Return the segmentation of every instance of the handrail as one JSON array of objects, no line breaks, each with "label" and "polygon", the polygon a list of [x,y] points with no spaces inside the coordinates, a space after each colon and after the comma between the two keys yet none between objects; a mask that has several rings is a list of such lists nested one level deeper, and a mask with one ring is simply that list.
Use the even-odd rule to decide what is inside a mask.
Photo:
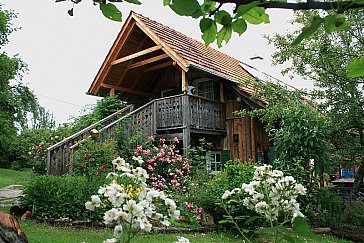
[{"label": "handrail", "polygon": [[78,136],[92,129],[103,122],[108,120],[113,117],[118,115],[133,107],[133,105],[129,105],[124,108],[110,115],[95,123],[89,126],[74,134],[53,145],[48,148],[47,149],[47,150],[51,150],[57,147]]},{"label": "handrail", "polygon": [[126,115],[125,115],[117,120],[116,120],[113,122],[104,127],[105,128],[100,129],[100,132],[107,129],[112,126],[116,124],[127,117],[133,115],[146,107],[154,103],[157,100],[153,100],[140,107],[132,111]]}]

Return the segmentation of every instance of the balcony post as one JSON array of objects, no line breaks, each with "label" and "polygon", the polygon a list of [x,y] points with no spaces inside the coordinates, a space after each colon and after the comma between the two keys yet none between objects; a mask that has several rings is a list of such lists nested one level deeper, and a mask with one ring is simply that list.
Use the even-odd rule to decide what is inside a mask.
[{"label": "balcony post", "polygon": [[185,156],[187,151],[186,149],[190,144],[190,117],[189,96],[187,95],[183,95],[182,98],[182,110],[183,128],[183,146],[185,149]]}]

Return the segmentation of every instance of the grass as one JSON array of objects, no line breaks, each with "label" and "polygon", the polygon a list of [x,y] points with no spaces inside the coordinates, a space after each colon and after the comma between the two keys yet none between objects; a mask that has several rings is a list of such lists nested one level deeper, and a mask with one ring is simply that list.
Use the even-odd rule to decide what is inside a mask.
[{"label": "grass", "polygon": [[[21,222],[21,228],[25,233],[30,243],[41,243],[45,242],[60,243],[79,243],[83,242],[92,243],[99,243],[108,238],[112,238],[113,237],[111,229],[95,230],[97,229],[82,229],[66,228],[54,227],[41,223],[36,223],[31,221],[24,222],[26,223]],[[170,243],[177,241],[177,236],[187,237],[192,243],[203,243],[207,242],[212,243],[218,243],[222,242],[230,243],[237,242],[236,238],[230,234],[219,232],[211,232],[204,234],[198,233],[194,234],[176,233],[164,233],[142,234],[135,237],[131,242],[138,243],[161,243],[165,242]]]},{"label": "grass", "polygon": [[9,185],[15,185],[13,184],[20,185],[24,185],[33,175],[31,169],[26,169],[22,171],[18,171],[7,169],[0,169],[0,188],[2,188]]},{"label": "grass", "polygon": [[[25,233],[30,243],[41,243],[45,242],[60,243],[78,243],[85,242],[90,243],[103,242],[105,239],[113,237],[111,229],[95,229],[87,228],[79,229],[73,228],[55,227],[42,223],[37,223],[33,221],[28,221],[26,222],[20,222],[21,228]],[[218,243],[223,242],[225,243],[242,242],[241,238],[236,237],[230,233],[220,232],[210,232],[205,234],[199,233],[193,233],[189,234],[183,233],[164,233],[142,234],[135,237],[132,241],[134,243],[171,243],[176,241],[178,236],[187,237],[191,243]],[[295,237],[297,242],[338,243],[347,243],[351,241],[339,239],[333,236],[327,235],[320,235],[318,234],[308,239],[303,239],[300,237]],[[264,239],[264,242],[270,242],[268,239]],[[262,242],[261,240],[256,242]]]}]

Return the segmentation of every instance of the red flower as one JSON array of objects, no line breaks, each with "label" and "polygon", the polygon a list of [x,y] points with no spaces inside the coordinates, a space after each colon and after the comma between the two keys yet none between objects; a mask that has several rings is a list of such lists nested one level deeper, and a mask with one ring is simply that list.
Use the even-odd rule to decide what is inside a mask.
[{"label": "red flower", "polygon": [[182,218],[180,218],[177,220],[181,222],[185,221],[185,219],[181,217]]},{"label": "red flower", "polygon": [[83,155],[79,158],[84,159],[84,156]]},{"label": "red flower", "polygon": [[85,155],[87,157],[91,156],[90,155],[89,152],[86,152]]},{"label": "red flower", "polygon": [[82,164],[82,167],[86,167],[86,163],[84,161]]},{"label": "red flower", "polygon": [[72,155],[73,153],[72,149],[71,151],[70,149],[68,152],[68,155]]}]

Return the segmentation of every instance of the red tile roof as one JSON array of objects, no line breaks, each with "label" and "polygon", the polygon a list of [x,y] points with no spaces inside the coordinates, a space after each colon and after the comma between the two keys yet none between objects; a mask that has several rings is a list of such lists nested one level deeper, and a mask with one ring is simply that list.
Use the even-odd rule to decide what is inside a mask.
[{"label": "red tile roof", "polygon": [[249,94],[253,94],[253,90],[251,81],[256,79],[240,66],[240,61],[221,52],[211,47],[207,47],[202,43],[175,30],[139,14],[134,12],[131,14],[141,21],[165,43],[178,55],[187,63],[187,67],[192,65],[196,68],[200,68],[213,74],[229,80],[241,83],[241,89]]}]

